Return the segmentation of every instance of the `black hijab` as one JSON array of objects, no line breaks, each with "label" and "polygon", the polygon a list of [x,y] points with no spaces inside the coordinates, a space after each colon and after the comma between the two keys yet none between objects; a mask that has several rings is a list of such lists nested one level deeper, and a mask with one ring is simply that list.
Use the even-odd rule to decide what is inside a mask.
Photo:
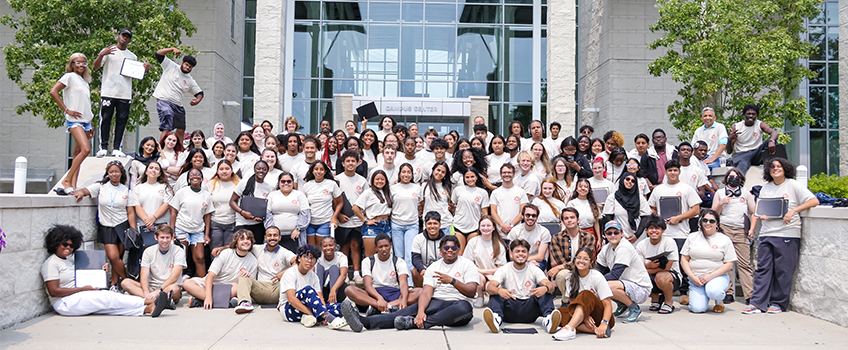
[{"label": "black hijab", "polygon": [[635,182],[639,180],[633,172],[624,172],[619,179],[619,189],[616,191],[615,196],[616,201],[621,204],[628,214],[628,222],[633,230],[637,230],[636,218],[639,217],[640,209],[640,200],[638,190],[638,183],[635,183],[631,189],[627,189],[623,180],[629,176],[633,178]]}]

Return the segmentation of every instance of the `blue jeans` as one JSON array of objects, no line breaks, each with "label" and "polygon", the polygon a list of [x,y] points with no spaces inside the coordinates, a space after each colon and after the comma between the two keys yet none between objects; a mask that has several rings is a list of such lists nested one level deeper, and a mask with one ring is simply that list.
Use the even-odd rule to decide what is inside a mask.
[{"label": "blue jeans", "polygon": [[[392,223],[391,226],[394,255],[407,261],[411,262],[411,249],[414,237],[418,234],[418,224],[414,223],[409,225],[401,225]],[[411,273],[409,279],[410,284],[412,282]]]},{"label": "blue jeans", "polygon": [[710,300],[722,301],[724,299],[729,283],[729,275],[725,274],[714,278],[708,282],[703,286],[698,286],[693,283],[690,284],[689,289],[689,310],[695,313],[702,313],[707,310]]},{"label": "blue jeans", "polygon": [[[723,157],[718,157],[714,162],[706,164],[710,170],[714,168],[717,168],[721,166],[720,161],[720,159]],[[705,160],[710,158],[714,155],[712,154],[708,154],[705,159]]]},{"label": "blue jeans", "polygon": [[385,220],[374,223],[376,224],[372,226],[366,225],[368,224],[363,223],[361,230],[362,237],[367,238],[372,238],[376,237],[380,233],[385,233],[391,235],[391,224],[389,220]]},{"label": "blue jeans", "polygon": [[752,158],[756,155],[759,149],[755,149],[750,151],[744,152],[737,152],[733,155],[732,159],[734,166],[741,170],[742,174],[746,175],[748,170],[750,167]]}]

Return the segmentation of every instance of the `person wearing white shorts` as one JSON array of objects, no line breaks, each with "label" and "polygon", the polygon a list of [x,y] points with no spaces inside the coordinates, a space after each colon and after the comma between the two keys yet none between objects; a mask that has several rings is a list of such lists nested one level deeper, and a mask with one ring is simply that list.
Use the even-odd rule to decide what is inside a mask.
[{"label": "person wearing white shorts", "polygon": [[642,311],[638,305],[646,301],[650,295],[652,284],[642,259],[630,242],[623,237],[621,224],[615,221],[610,221],[604,225],[604,233],[609,243],[603,246],[597,257],[597,267],[605,276],[613,295],[613,300],[618,304],[613,313],[615,317],[622,317],[626,315],[625,322],[636,322]]}]

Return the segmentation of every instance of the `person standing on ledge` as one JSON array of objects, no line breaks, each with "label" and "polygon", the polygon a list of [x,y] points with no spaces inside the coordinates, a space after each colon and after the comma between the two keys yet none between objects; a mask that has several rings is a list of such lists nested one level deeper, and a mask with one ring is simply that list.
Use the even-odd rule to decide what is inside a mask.
[{"label": "person standing on ledge", "polygon": [[157,61],[162,65],[163,71],[159,82],[154,90],[153,97],[157,99],[156,106],[160,122],[159,129],[163,135],[168,131],[173,131],[179,141],[183,140],[186,126],[185,110],[182,104],[182,100],[185,93],[191,93],[195,98],[190,101],[190,106],[195,106],[203,100],[204,93],[195,81],[189,74],[197,64],[195,57],[188,55],[184,56],[180,66],[165,56],[172,52],[176,58],[182,53],[178,48],[165,48],[158,50],[155,54]]},{"label": "person standing on ledge", "polygon": [[[126,48],[132,39],[131,29],[125,28],[120,30],[116,38],[117,44],[102,49],[93,63],[92,70],[103,69],[101,84],[100,137],[97,157],[107,156],[111,125],[113,114],[116,119],[112,156],[123,157],[122,147],[123,135],[129,118],[132,96],[132,78],[121,74],[121,69],[125,60],[137,61],[137,56]],[[152,69],[149,63],[143,62],[145,73]]]}]

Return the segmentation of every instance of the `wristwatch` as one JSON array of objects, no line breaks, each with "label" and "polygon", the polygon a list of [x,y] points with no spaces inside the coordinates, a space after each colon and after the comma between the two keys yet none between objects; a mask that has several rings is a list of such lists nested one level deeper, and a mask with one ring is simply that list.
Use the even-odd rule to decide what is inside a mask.
[{"label": "wristwatch", "polygon": [[455,277],[454,279],[453,277],[450,283],[452,285],[454,285],[456,281]]},{"label": "wristwatch", "polygon": [[601,322],[605,324],[609,325],[609,321],[605,319],[604,320],[603,318]]}]

